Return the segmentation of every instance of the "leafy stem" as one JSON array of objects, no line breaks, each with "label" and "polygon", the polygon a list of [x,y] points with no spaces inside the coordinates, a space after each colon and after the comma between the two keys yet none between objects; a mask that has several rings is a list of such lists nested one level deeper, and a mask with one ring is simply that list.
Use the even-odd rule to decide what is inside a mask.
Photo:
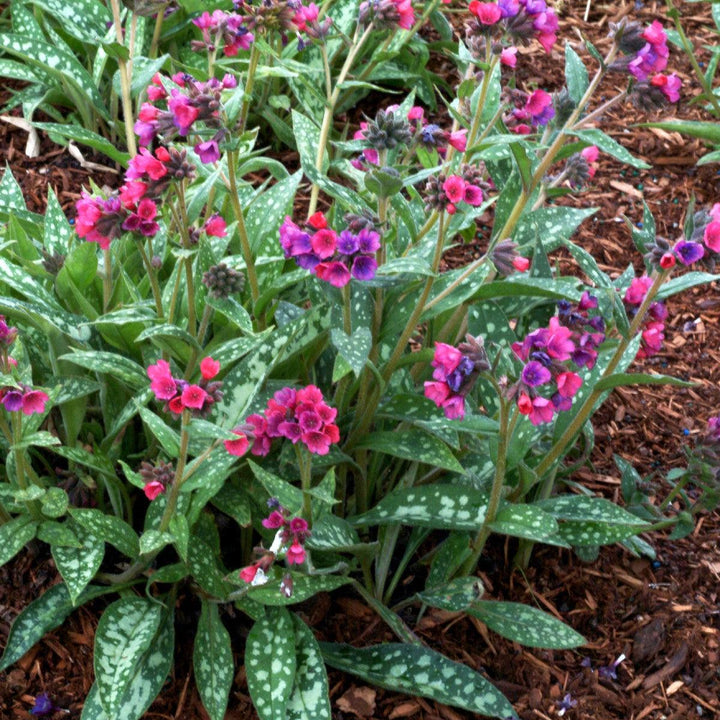
[{"label": "leafy stem", "polygon": [[[131,43],[130,52],[130,60],[128,61],[118,56],[117,60],[121,87],[121,98],[123,109],[123,115],[127,148],[131,158],[137,154],[137,149],[133,127],[134,123],[131,94],[131,73],[132,53],[133,49]],[[123,32],[119,0],[110,0],[117,43],[124,46]]]}]

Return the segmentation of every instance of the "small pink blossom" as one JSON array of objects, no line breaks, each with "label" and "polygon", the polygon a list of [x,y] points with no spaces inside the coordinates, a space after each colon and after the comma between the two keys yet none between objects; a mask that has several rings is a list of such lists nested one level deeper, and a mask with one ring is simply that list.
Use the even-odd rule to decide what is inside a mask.
[{"label": "small pink blossom", "polygon": [[451,203],[455,204],[463,200],[465,195],[466,182],[462,177],[455,175],[450,175],[444,182],[442,187],[448,199]]},{"label": "small pink blossom", "polygon": [[304,547],[297,541],[294,541],[287,550],[286,559],[289,564],[301,564],[305,561],[306,555]]},{"label": "small pink blossom", "polygon": [[224,440],[224,446],[228,453],[234,456],[241,457],[246,453],[249,447],[250,443],[246,434],[242,430],[236,429],[230,431],[238,437],[232,440]]},{"label": "small pink blossom", "polygon": [[145,484],[143,489],[146,496],[148,500],[152,501],[166,490],[165,485],[161,482],[157,480],[153,480]]},{"label": "small pink blossom", "polygon": [[189,385],[183,389],[181,396],[182,403],[185,408],[200,409],[202,408],[208,396],[206,391],[198,385]]},{"label": "small pink blossom", "polygon": [[207,356],[200,362],[200,369],[202,377],[206,380],[210,380],[216,376],[220,370],[220,362],[215,360],[211,357]]}]

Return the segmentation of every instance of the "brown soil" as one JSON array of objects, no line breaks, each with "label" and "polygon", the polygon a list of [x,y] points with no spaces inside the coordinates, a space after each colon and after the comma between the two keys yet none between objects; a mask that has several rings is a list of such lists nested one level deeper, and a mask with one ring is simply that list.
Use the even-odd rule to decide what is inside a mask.
[{"label": "brown soil", "polygon": [[[487,674],[514,704],[523,720],[558,718],[559,701],[569,692],[578,704],[563,716],[571,720],[686,720],[697,717],[720,717],[720,514],[702,516],[691,536],[674,542],[657,535],[649,539],[657,549],[658,561],[635,558],[618,547],[604,547],[597,562],[583,564],[571,553],[548,548],[538,551],[527,574],[510,573],[510,549],[499,541],[491,545],[480,571],[489,597],[527,602],[560,616],[588,638],[588,645],[573,652],[525,649],[488,632],[482,624],[439,611],[428,612],[415,629],[428,645]],[[637,366],[695,381],[693,388],[658,387],[616,390],[595,419],[596,444],[591,467],[583,467],[573,478],[617,501],[620,481],[612,457],[616,453],[630,460],[660,488],[662,474],[683,464],[683,447],[720,408],[720,294],[715,284],[674,297],[669,303],[670,318],[663,352]],[[633,126],[639,115],[630,104],[611,109],[601,126],[636,155],[652,163],[652,170],[636,172],[602,157],[592,188],[563,202],[600,208],[575,237],[611,273],[620,273],[629,264],[641,267],[623,217],[640,222],[643,197],[656,215],[658,233],[672,239],[678,237],[689,198],[706,205],[719,200],[717,166],[694,167],[705,150],[700,142],[671,133]],[[0,719],[26,718],[36,696],[44,692],[69,713],[56,713],[55,718],[78,717],[93,678],[92,649],[95,628],[105,603],[100,599],[76,611],[63,626],[37,644],[15,667],[0,675]],[[70,209],[90,174],[98,184],[116,185],[116,176],[85,170],[62,149],[43,139],[40,156],[31,160],[24,156],[25,133],[9,125],[0,123],[0,145],[33,210],[42,213],[48,183],[54,187],[64,208]],[[368,688],[355,679],[330,671],[334,718],[454,720],[472,716],[431,702]],[[321,639],[367,644],[393,640],[383,624],[358,598],[338,593],[317,597],[300,608]],[[145,717],[168,720],[206,718],[193,683],[189,660],[196,607],[192,599],[180,597],[178,609],[178,650],[174,669],[162,693]],[[0,644],[4,643],[11,621],[21,609],[58,580],[51,558],[26,552],[0,571]],[[593,0],[588,23],[583,21],[584,0],[564,1],[561,38],[574,38],[576,28],[603,49],[609,22],[627,13],[644,23],[663,16],[664,3],[606,3]],[[240,615],[224,617],[233,636],[238,670],[227,719],[255,718],[244,679],[242,645],[250,625]],[[698,105],[689,104],[699,90],[686,57],[673,49],[669,66],[683,78],[682,102],[662,116],[709,120]],[[552,57],[533,56],[519,61],[520,80],[555,91],[561,54],[557,45]],[[713,43],[707,3],[682,3],[684,23],[703,63],[710,57],[700,43]],[[599,679],[597,668],[610,665],[622,653],[628,657],[617,668],[617,679]],[[470,246],[456,250],[455,263],[471,257],[478,249]],[[569,270],[571,261],[559,255],[556,261]],[[603,94],[612,96],[611,80]]]}]

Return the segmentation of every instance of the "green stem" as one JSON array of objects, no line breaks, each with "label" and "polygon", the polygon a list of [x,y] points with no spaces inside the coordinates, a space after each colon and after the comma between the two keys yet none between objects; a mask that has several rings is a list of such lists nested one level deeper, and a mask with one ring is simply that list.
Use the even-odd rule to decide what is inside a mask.
[{"label": "green stem", "polygon": [[12,517],[5,508],[1,501],[0,503],[0,526],[12,520]]},{"label": "green stem", "polygon": [[[17,481],[19,487],[23,490],[27,490],[30,484],[27,479],[27,473],[23,448],[15,448],[14,453]],[[22,419],[20,411],[11,412],[12,433],[13,445],[21,444],[22,439]],[[24,503],[32,518],[37,521],[42,521],[42,515],[38,500],[32,500]]]},{"label": "green stem", "polygon": [[343,323],[344,331],[348,336],[352,336],[352,314],[350,282],[343,287],[341,292],[342,296],[343,312]]},{"label": "green stem", "polygon": [[110,302],[112,294],[112,271],[111,252],[110,247],[103,249],[103,258],[104,262],[103,275],[103,312],[104,314],[108,312]]},{"label": "green stem", "polygon": [[499,61],[499,56],[495,55],[487,57],[491,52],[491,44],[486,42],[486,63],[488,66],[484,73],[477,108],[467,138],[467,148],[472,147],[475,143],[480,126],[483,111],[493,72]]},{"label": "green stem", "polygon": [[141,255],[148,277],[151,287],[156,309],[156,313],[159,320],[163,320],[164,314],[162,303],[162,296],[155,271],[149,258],[145,250],[144,244],[142,240],[137,238],[137,246]]},{"label": "green stem", "polygon": [[[373,23],[369,23],[361,37],[359,24],[356,28],[348,55],[339,73],[336,85],[326,104],[322,121],[315,167],[318,172],[322,174],[322,169],[335,108],[341,91],[341,85],[345,80],[360,49],[373,30]],[[308,218],[315,213],[319,196],[319,186],[313,182],[308,213]]]},{"label": "green stem", "polygon": [[260,55],[257,44],[252,43],[245,86],[242,105],[238,125],[238,133],[241,134],[245,131],[252,93],[254,88],[255,77]]},{"label": "green stem", "polygon": [[[130,89],[130,82],[129,67],[127,62],[121,58],[117,59],[121,89],[121,97],[123,109],[123,117],[125,128],[125,133],[128,152],[132,158],[137,154],[137,148],[133,129],[134,119]],[[120,45],[124,45],[120,8],[119,0],[110,0],[110,3],[113,16],[113,23],[115,28],[116,40]],[[132,57],[132,48],[129,49]]]},{"label": "green stem", "polygon": [[257,274],[244,220],[244,217],[238,194],[235,166],[237,160],[236,151],[231,151],[227,153],[228,170],[228,176],[227,181],[230,199],[237,224],[241,245],[241,249],[245,263],[253,303],[257,302],[259,295],[259,290]]},{"label": "green stem", "polygon": [[296,443],[294,447],[300,472],[301,487],[303,492],[303,500],[302,515],[307,521],[312,528],[312,498],[309,492],[312,487],[312,478],[311,457],[309,453],[301,447],[301,443]]},{"label": "green stem", "polygon": [[471,554],[461,567],[460,575],[468,575],[473,571],[491,533],[491,525],[495,521],[502,497],[505,480],[508,444],[518,416],[518,411],[516,406],[512,421],[509,425],[509,402],[499,392],[500,409],[498,443],[497,458],[495,472],[486,514],[481,527],[471,545]]},{"label": "green stem", "polygon": [[[193,258],[189,254],[184,258],[187,292],[188,316],[188,331],[193,337],[197,337],[197,324],[195,302],[195,295],[193,269]],[[181,229],[180,231],[183,247],[188,253],[191,249],[191,244],[189,232],[189,225],[185,200],[184,183],[179,183],[177,195],[178,199],[178,210],[180,217]]]},{"label": "green stem", "polygon": [[160,533],[166,532],[176,510],[180,490],[186,478],[183,477],[187,461],[187,456],[189,441],[189,433],[188,428],[191,418],[190,410],[184,409],[182,415],[181,428],[180,447],[177,466],[175,472],[175,477],[172,483],[168,494],[165,508],[158,528]]},{"label": "green stem", "polygon": [[165,11],[167,7],[167,3],[159,9],[156,16],[151,42],[148,53],[148,57],[151,59],[155,59],[157,57]]}]

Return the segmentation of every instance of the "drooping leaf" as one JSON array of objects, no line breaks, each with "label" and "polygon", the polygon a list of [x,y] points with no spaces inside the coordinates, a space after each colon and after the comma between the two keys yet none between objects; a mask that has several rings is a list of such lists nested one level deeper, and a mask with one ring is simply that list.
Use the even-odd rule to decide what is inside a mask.
[{"label": "drooping leaf", "polygon": [[327,663],[333,667],[358,676],[364,680],[380,687],[417,696],[426,697],[448,705],[458,707],[495,718],[518,718],[511,705],[501,692],[484,677],[467,666],[453,661],[438,653],[423,646],[394,643],[358,648],[347,645],[320,643],[321,651]]},{"label": "drooping leaf", "polygon": [[297,665],[293,690],[287,705],[286,714],[287,720],[331,720],[331,711],[329,699],[329,687],[327,674],[319,645],[311,629],[296,615],[291,615],[295,638],[295,654]]},{"label": "drooping leaf", "polygon": [[193,663],[196,685],[204,706],[212,720],[224,720],[230,690],[234,676],[234,665],[229,634],[219,617],[217,604],[203,601],[193,652]]}]

